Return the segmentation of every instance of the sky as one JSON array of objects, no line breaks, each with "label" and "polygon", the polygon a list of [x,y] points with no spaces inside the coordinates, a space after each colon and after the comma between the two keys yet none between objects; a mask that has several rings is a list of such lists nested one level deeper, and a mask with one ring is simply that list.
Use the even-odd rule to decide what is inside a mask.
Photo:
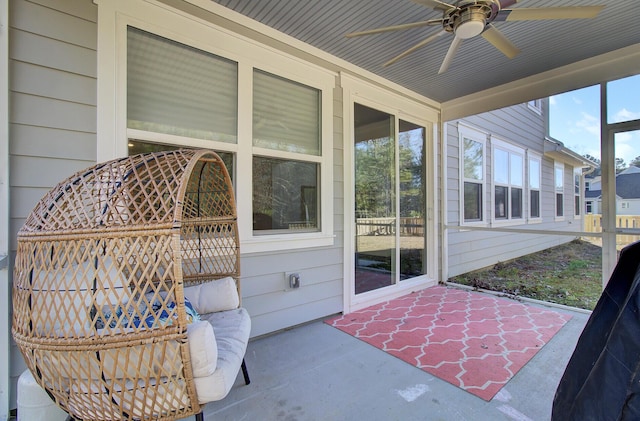
[{"label": "sky", "polygon": [[[550,97],[550,125],[549,129],[551,137],[563,142],[565,146],[581,155],[587,154],[600,159],[600,89],[598,85],[556,95]],[[640,119],[640,75],[630,77],[611,82],[607,85],[608,95],[608,123]],[[626,166],[635,158],[640,156],[640,130],[632,132],[620,133],[615,136],[615,157],[624,159]]]}]

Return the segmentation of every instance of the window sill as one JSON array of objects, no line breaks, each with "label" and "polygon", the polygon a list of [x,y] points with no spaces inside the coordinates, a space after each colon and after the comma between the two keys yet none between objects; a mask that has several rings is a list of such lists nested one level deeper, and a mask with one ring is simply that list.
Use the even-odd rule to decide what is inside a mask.
[{"label": "window sill", "polygon": [[243,254],[248,253],[257,253],[278,251],[285,250],[293,250],[305,248],[333,246],[335,235],[315,232],[314,233],[294,234],[280,234],[257,236],[251,238],[241,239],[241,251]]},{"label": "window sill", "polygon": [[464,222],[460,223],[460,229],[462,229],[466,226],[473,227],[486,227],[490,225],[485,221],[474,221],[472,222]]},{"label": "window sill", "polygon": [[491,226],[499,227],[506,226],[523,225],[527,223],[527,221],[523,218],[518,218],[520,219],[497,220],[493,220]]}]

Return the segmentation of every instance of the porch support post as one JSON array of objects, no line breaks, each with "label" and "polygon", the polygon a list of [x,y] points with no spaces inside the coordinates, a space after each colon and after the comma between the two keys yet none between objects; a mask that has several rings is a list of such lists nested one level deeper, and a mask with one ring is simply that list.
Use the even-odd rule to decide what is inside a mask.
[{"label": "porch support post", "polygon": [[[448,241],[449,229],[447,228],[449,223],[448,218],[447,194],[448,190],[447,177],[447,148],[448,140],[447,123],[443,120],[441,112],[440,117],[434,137],[440,146],[440,155],[439,170],[436,177],[440,179],[440,190],[435,196],[435,202],[439,204],[438,227],[438,238],[440,243],[437,247],[439,255],[438,263],[440,267],[437,273],[439,277],[438,281],[443,282],[447,282],[449,277],[449,245]],[[458,220],[458,225],[462,225],[462,221]]]},{"label": "porch support post", "polygon": [[0,0],[0,420],[8,420],[11,398],[11,389],[10,380],[11,376],[10,357],[11,344],[10,331],[10,312],[9,254],[10,245],[9,236],[10,225],[9,210],[9,94],[8,70],[9,66],[9,0]]},{"label": "porch support post", "polygon": [[604,289],[613,270],[617,261],[616,240],[616,179],[615,156],[615,144],[614,133],[610,129],[607,120],[607,84],[604,82],[600,84],[601,92],[600,91],[601,130],[601,168],[602,216],[601,220],[602,228],[602,284]]}]

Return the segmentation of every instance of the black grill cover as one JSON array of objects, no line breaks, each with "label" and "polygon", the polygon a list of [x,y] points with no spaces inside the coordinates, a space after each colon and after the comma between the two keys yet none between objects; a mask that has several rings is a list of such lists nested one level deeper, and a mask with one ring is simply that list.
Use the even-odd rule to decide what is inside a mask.
[{"label": "black grill cover", "polygon": [[621,252],[619,260],[609,281],[582,333],[557,389],[553,404],[552,421],[623,420],[640,420],[640,241],[624,248]]}]

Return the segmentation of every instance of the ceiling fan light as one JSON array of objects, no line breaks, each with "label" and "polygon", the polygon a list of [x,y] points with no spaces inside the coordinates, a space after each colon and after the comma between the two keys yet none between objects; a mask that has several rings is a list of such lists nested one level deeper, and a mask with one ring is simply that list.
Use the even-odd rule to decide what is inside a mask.
[{"label": "ceiling fan light", "polygon": [[463,22],[456,27],[455,32],[456,37],[463,39],[468,39],[476,36],[482,33],[485,27],[485,23],[484,20],[468,20],[470,21]]}]

